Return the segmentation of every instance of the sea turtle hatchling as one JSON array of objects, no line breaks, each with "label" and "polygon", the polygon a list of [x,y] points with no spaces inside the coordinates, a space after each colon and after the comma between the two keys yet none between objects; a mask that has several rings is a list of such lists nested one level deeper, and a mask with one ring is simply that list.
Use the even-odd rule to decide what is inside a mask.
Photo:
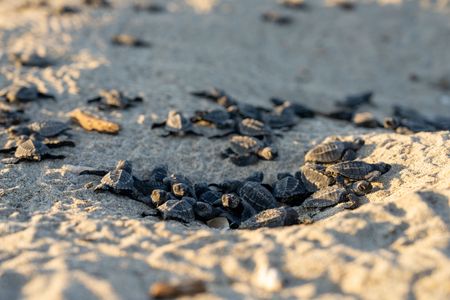
[{"label": "sea turtle hatchling", "polygon": [[275,208],[277,205],[276,199],[274,197],[267,188],[265,188],[261,183],[251,181],[247,181],[238,189],[238,194],[240,198],[248,203],[258,212],[271,208]]},{"label": "sea turtle hatchling", "polygon": [[7,131],[9,136],[11,137],[25,135],[29,136],[34,135],[44,138],[50,138],[55,137],[62,134],[67,134],[66,132],[71,128],[67,123],[59,121],[53,120],[47,120],[41,121],[33,122],[27,125],[21,126],[13,126],[9,127]]},{"label": "sea turtle hatchling", "polygon": [[310,193],[306,188],[302,181],[295,177],[291,175],[286,174],[285,176],[276,181],[273,185],[273,189],[272,193],[278,202],[285,203],[291,205],[299,205]]},{"label": "sea turtle hatchling", "polygon": [[238,166],[247,166],[258,162],[258,158],[266,160],[274,160],[277,156],[277,151],[274,147],[266,145],[265,143],[255,138],[247,136],[233,136],[230,140],[230,146],[222,152],[221,156],[224,158],[229,158],[231,162]]},{"label": "sea turtle hatchling", "polygon": [[293,18],[287,15],[283,15],[272,11],[267,11],[269,12],[266,12],[261,15],[261,19],[265,22],[272,23],[279,25],[285,26],[286,25],[290,25],[294,20]]},{"label": "sea turtle hatchling", "polygon": [[300,167],[300,173],[301,179],[305,185],[306,188],[311,192],[315,192],[320,189],[327,188],[335,183],[335,179],[329,176],[325,173],[326,167],[322,165],[313,163],[308,163],[308,162]]},{"label": "sea turtle hatchling", "polygon": [[206,99],[214,102],[226,108],[233,106],[238,104],[238,102],[224,91],[220,89],[216,88],[212,88],[208,90],[200,90],[191,92],[190,94],[195,97],[200,98]]},{"label": "sea turtle hatchling", "polygon": [[298,214],[293,208],[289,207],[280,207],[264,210],[243,222],[241,224],[238,229],[255,229],[263,227],[275,227],[288,226],[298,224]]},{"label": "sea turtle hatchling", "polygon": [[190,134],[197,135],[201,135],[198,130],[196,130],[192,123],[187,119],[179,112],[171,110],[173,111],[169,111],[168,115],[166,120],[161,122],[154,122],[151,127],[152,129],[157,128],[164,128],[165,133],[160,136],[166,137],[170,135],[180,136],[184,136]]},{"label": "sea turtle hatchling", "polygon": [[371,91],[366,91],[368,92],[363,92],[359,94],[350,95],[345,98],[344,100],[340,101],[336,101],[335,104],[336,106],[341,107],[352,109],[356,109],[363,105],[372,105],[373,92]]},{"label": "sea turtle hatchling", "polygon": [[24,111],[23,109],[15,109],[6,104],[2,102],[0,102],[0,126],[3,126],[8,127],[13,125],[17,125],[24,121],[28,120],[25,116]]},{"label": "sea turtle hatchling", "polygon": [[422,119],[408,119],[396,117],[389,117],[384,119],[384,123],[383,124],[386,129],[391,129],[400,134],[410,134],[420,132],[433,132],[439,130],[435,126]]},{"label": "sea turtle hatchling", "polygon": [[306,208],[323,208],[330,207],[336,205],[340,203],[346,202],[347,204],[344,208],[353,209],[359,206],[358,196],[362,196],[372,191],[372,184],[367,181],[358,181],[347,187],[331,186],[316,192],[309,197],[303,202],[302,206]]},{"label": "sea turtle hatchling", "polygon": [[9,149],[0,150],[1,153],[10,152],[15,150],[14,157],[1,160],[2,163],[10,164],[14,164],[18,163],[22,161],[40,161],[46,159],[62,159],[66,157],[63,155],[55,155],[51,153],[50,148],[56,148],[60,147],[67,146],[67,144],[61,144],[55,143],[51,145],[47,145],[37,139],[29,138],[22,142],[17,145],[17,147],[13,147]]},{"label": "sea turtle hatchling", "polygon": [[11,53],[9,56],[10,61],[11,61],[16,64],[19,65],[26,67],[32,67],[45,68],[54,64],[54,62],[50,59],[37,53],[33,52],[25,52],[23,53]]},{"label": "sea turtle hatchling", "polygon": [[[144,203],[149,204],[150,200],[147,195],[145,198],[136,188],[136,182],[137,178],[132,175],[132,165],[130,161],[124,160],[119,160],[115,168],[111,171],[106,173],[102,178],[100,182],[94,189],[95,192],[108,191],[117,194],[126,196],[130,198]],[[98,170],[87,170],[80,173],[80,175],[100,175],[104,174],[104,171]]]},{"label": "sea turtle hatchling", "polygon": [[42,92],[38,89],[36,85],[32,84],[26,85],[18,85],[14,84],[8,88],[0,93],[0,97],[3,97],[7,101],[11,103],[20,103],[36,101],[40,99],[56,99],[53,95]]},{"label": "sea turtle hatchling", "polygon": [[111,38],[111,42],[113,45],[120,46],[124,46],[140,48],[144,48],[151,47],[151,44],[148,42],[135,37],[127,34],[120,34],[116,35]]},{"label": "sea turtle hatchling", "polygon": [[198,125],[210,126],[212,125],[217,127],[221,129],[228,128],[232,128],[235,126],[235,122],[231,117],[230,113],[222,109],[213,109],[215,110],[203,111],[196,111],[194,116],[191,118],[191,122],[195,123]]},{"label": "sea turtle hatchling", "polygon": [[356,151],[360,149],[364,144],[364,140],[360,138],[356,138],[351,142],[342,141],[338,140],[336,141],[323,143],[318,145],[307,152],[305,156],[305,161],[309,162],[324,163],[335,163],[333,162],[352,160],[356,157]]},{"label": "sea turtle hatchling", "polygon": [[391,165],[384,163],[378,163],[372,164],[361,161],[346,161],[332,165],[327,167],[325,173],[330,176],[336,178],[336,182],[341,185],[346,181],[357,181],[361,180],[374,181],[382,175],[386,173],[391,169]]},{"label": "sea turtle hatchling", "polygon": [[272,133],[271,129],[263,122],[255,119],[249,118],[245,118],[238,123],[238,130],[241,135],[243,135],[255,137],[259,137],[270,136]]},{"label": "sea turtle hatchling", "polygon": [[143,100],[143,98],[138,96],[133,98],[125,96],[121,91],[114,89],[110,90],[102,90],[99,92],[99,96],[91,99],[87,100],[87,103],[97,103],[99,109],[103,110],[110,109],[125,109],[131,107],[136,103],[141,103]]},{"label": "sea turtle hatchling", "polygon": [[163,204],[157,207],[157,210],[161,213],[163,220],[175,220],[187,223],[191,222],[195,220],[195,215],[193,205],[196,204],[185,198],[178,200],[168,200]]}]

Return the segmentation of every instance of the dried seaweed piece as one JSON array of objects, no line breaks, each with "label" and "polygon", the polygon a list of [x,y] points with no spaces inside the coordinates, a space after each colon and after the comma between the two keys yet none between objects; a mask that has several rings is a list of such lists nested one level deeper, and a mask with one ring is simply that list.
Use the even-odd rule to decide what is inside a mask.
[{"label": "dried seaweed piece", "polygon": [[95,116],[88,114],[84,112],[79,109],[75,109],[69,113],[69,116],[75,121],[84,129],[88,131],[96,131],[101,133],[116,134],[119,132],[120,128],[119,124],[105,120]]}]

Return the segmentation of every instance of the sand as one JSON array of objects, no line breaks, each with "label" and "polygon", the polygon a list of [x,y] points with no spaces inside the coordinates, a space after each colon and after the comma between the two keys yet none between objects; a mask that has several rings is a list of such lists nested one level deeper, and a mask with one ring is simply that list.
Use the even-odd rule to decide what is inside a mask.
[{"label": "sand", "polygon": [[[148,287],[157,280],[194,278],[206,281],[208,292],[197,297],[212,299],[296,298],[309,299],[448,299],[450,295],[450,181],[450,133],[442,132],[401,135],[381,129],[371,130],[357,128],[349,124],[320,118],[304,120],[278,140],[280,159],[241,169],[218,157],[227,141],[193,137],[164,139],[149,128],[152,120],[174,108],[188,113],[214,105],[188,95],[193,90],[217,85],[244,102],[269,106],[269,97],[277,96],[300,101],[316,109],[331,109],[333,101],[348,94],[374,89],[376,107],[370,108],[380,118],[389,114],[393,104],[401,104],[419,109],[429,116],[450,113],[450,92],[433,84],[450,75],[450,8],[447,1],[358,1],[357,10],[346,12],[330,5],[330,1],[311,1],[311,10],[304,12],[289,11],[277,6],[275,1],[251,0],[183,1],[166,1],[169,13],[154,15],[132,12],[131,1],[114,1],[114,9],[83,10],[79,15],[61,17],[49,15],[45,9],[15,10],[23,1],[0,1],[0,86],[22,81],[35,83],[44,90],[56,94],[59,101],[30,104],[26,110],[33,120],[51,118],[69,120],[68,111],[85,106],[85,100],[104,88],[119,88],[132,96],[141,95],[146,99],[144,104],[126,111],[103,114],[123,128],[118,136],[86,132],[75,126],[71,132],[78,147],[60,150],[67,159],[9,166],[0,164],[0,299],[148,299]],[[295,172],[302,163],[305,150],[331,135],[366,138],[366,144],[359,153],[359,158],[368,162],[386,162],[394,166],[382,179],[382,185],[355,211],[332,210],[329,216],[312,224],[252,231],[218,231],[197,222],[187,225],[140,215],[153,210],[140,203],[107,193],[95,194],[83,186],[97,178],[76,176],[81,167],[112,167],[118,159],[130,159],[140,175],[157,163],[166,162],[172,171],[186,174],[197,180],[217,181],[226,177],[243,177],[257,170],[264,171],[269,183],[279,171]],[[47,69],[17,68],[8,63],[8,53],[33,49],[46,53],[59,60],[57,65]],[[109,44],[110,36],[120,33],[130,33],[153,43],[152,49],[116,48]],[[283,27],[260,22],[259,15],[269,9],[291,15],[296,21],[290,26]],[[418,83],[409,79],[414,73],[419,77]]]}]

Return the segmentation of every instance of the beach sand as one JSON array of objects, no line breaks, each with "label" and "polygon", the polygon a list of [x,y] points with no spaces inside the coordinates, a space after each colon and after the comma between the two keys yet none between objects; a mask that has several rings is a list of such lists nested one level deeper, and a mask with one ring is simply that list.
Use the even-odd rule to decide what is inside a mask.
[{"label": "beach sand", "polygon": [[[82,9],[81,14],[60,16],[48,14],[48,8],[15,10],[23,1],[0,1],[0,87],[16,82],[33,82],[45,91],[56,94],[58,100],[29,104],[26,112],[33,120],[50,119],[69,120],[68,113],[77,107],[86,107],[85,100],[96,95],[99,89],[117,88],[132,96],[141,94],[146,102],[128,110],[102,114],[122,127],[117,136],[86,132],[74,125],[71,131],[77,146],[57,151],[67,156],[64,160],[46,161],[9,166],[0,164],[0,299],[147,299],[150,285],[159,280],[195,278],[206,281],[208,293],[198,294],[197,299],[285,298],[321,299],[450,299],[450,133],[442,132],[401,135],[382,129],[373,130],[357,128],[348,123],[319,118],[301,120],[297,126],[276,140],[279,150],[279,160],[261,161],[255,166],[240,168],[218,157],[228,140],[192,137],[163,139],[149,126],[157,118],[164,118],[170,109],[179,109],[187,115],[199,109],[214,108],[213,104],[191,97],[188,92],[217,85],[243,102],[270,106],[269,98],[275,96],[299,101],[315,109],[331,110],[335,99],[366,90],[373,90],[375,106],[370,108],[380,119],[390,114],[392,105],[399,104],[415,108],[429,116],[450,114],[450,91],[437,83],[450,77],[450,5],[444,1],[359,1],[355,11],[344,11],[324,1],[310,1],[309,11],[292,11],[278,6],[274,0],[160,1],[167,4],[168,12],[160,14],[136,13],[131,9],[132,1],[114,1],[113,9]],[[96,194],[85,188],[85,183],[97,181],[97,177],[76,175],[80,167],[111,168],[120,159],[130,159],[139,175],[159,163],[167,163],[171,171],[188,175],[194,180],[216,182],[224,178],[243,177],[255,171],[264,171],[268,182],[274,181],[277,171],[295,172],[303,163],[304,152],[330,135],[348,138],[362,136],[367,144],[357,153],[362,161],[392,163],[392,170],[381,178],[382,183],[360,208],[352,211],[332,210],[329,216],[312,224],[251,231],[218,231],[198,222],[187,225],[140,215],[154,211],[141,203],[108,193]],[[43,69],[16,67],[8,62],[9,52],[36,50],[56,58],[58,65]],[[132,34],[152,43],[152,47],[140,49],[110,46],[110,37],[120,33]],[[289,26],[262,23],[260,14],[270,10],[293,16],[295,22]],[[64,1],[75,5],[79,1]]]}]

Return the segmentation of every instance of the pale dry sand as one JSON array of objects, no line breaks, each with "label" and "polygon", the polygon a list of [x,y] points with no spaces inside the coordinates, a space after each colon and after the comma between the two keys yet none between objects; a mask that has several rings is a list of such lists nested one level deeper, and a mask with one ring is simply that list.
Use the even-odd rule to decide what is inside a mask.
[{"label": "pale dry sand", "polygon": [[[0,1],[0,87],[15,81],[28,81],[58,95],[58,101],[30,105],[28,111],[34,120],[53,118],[68,120],[67,112],[82,105],[101,88],[119,88],[131,94],[141,94],[146,100],[142,106],[108,116],[122,125],[123,130],[117,137],[73,130],[77,148],[61,151],[68,157],[63,161],[48,161],[0,167],[0,299],[146,299],[149,285],[157,280],[188,278],[207,280],[208,293],[197,297],[212,299],[266,298],[337,299],[450,299],[450,293],[450,180],[450,132],[425,133],[405,136],[381,130],[358,129],[348,124],[322,119],[302,120],[298,126],[278,140],[280,159],[275,162],[262,162],[253,167],[237,168],[217,156],[227,141],[201,138],[164,139],[148,128],[153,116],[164,114],[171,108],[179,108],[188,113],[200,108],[212,108],[212,104],[191,98],[189,91],[214,85],[221,87],[243,101],[268,105],[268,97],[279,96],[301,101],[315,108],[330,108],[333,100],[350,93],[371,89],[375,90],[376,115],[387,116],[393,103],[412,106],[431,116],[450,113],[450,92],[434,88],[431,83],[450,74],[450,15],[447,1],[365,1],[352,12],[344,12],[321,1],[313,1],[310,12],[288,11],[278,7],[275,2],[258,0],[167,1],[170,12],[162,15],[136,14],[129,8],[131,1],[115,1],[113,10],[84,10],[80,15],[57,17],[38,9],[15,12],[14,8],[24,1]],[[304,151],[329,135],[364,136],[368,144],[358,153],[364,161],[390,163],[394,168],[382,178],[384,187],[369,195],[365,204],[357,210],[332,213],[330,217],[310,225],[252,231],[216,231],[198,223],[187,226],[176,222],[163,222],[153,217],[140,218],[142,212],[151,210],[142,204],[110,194],[95,194],[85,189],[84,184],[97,178],[75,176],[76,166],[112,167],[118,159],[131,159],[140,173],[161,162],[168,163],[172,171],[185,173],[197,180],[215,181],[225,177],[242,177],[256,170],[265,171],[269,182],[278,171],[295,171],[302,164]],[[58,59],[59,65],[46,69],[17,69],[7,62],[7,53],[36,48]],[[129,32],[153,43],[152,49],[112,48],[109,43],[110,36]],[[259,14],[267,10],[284,12],[296,18],[293,26],[283,27],[260,22]],[[423,80],[416,83],[407,80],[413,72]]]}]

